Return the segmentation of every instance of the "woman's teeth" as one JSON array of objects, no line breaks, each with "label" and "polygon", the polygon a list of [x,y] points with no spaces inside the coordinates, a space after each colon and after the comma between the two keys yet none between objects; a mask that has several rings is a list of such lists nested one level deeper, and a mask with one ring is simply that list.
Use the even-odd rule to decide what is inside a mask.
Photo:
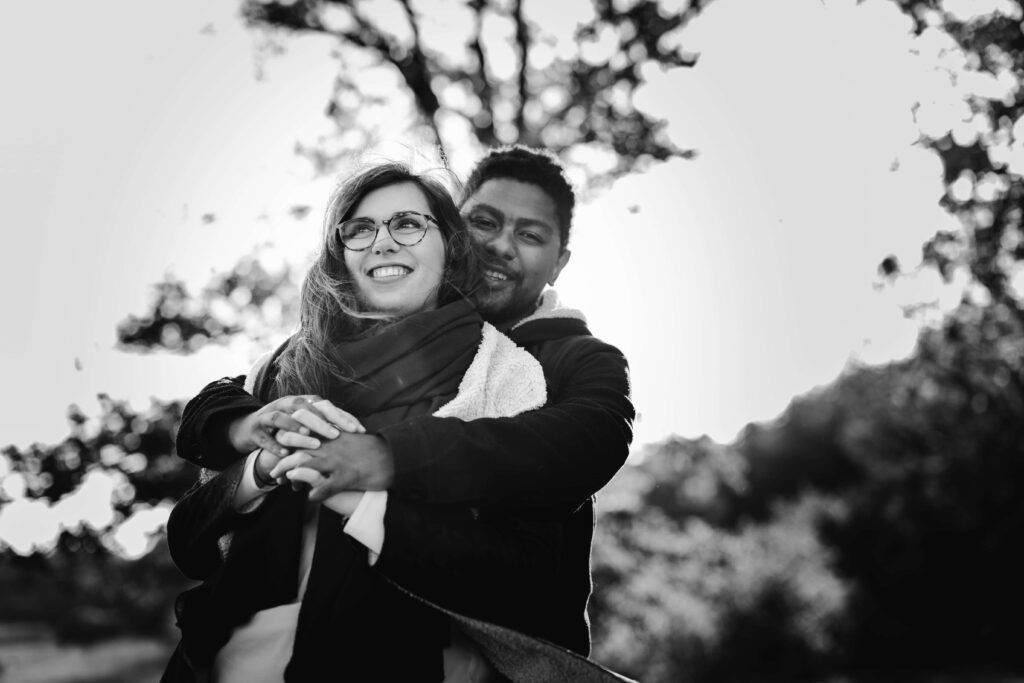
[{"label": "woman's teeth", "polygon": [[412,270],[403,266],[383,266],[371,270],[369,274],[373,279],[382,279],[398,277],[405,275]]},{"label": "woman's teeth", "polygon": [[505,281],[509,280],[509,277],[502,273],[496,271],[490,270],[484,270],[483,273],[485,277],[496,280]]}]

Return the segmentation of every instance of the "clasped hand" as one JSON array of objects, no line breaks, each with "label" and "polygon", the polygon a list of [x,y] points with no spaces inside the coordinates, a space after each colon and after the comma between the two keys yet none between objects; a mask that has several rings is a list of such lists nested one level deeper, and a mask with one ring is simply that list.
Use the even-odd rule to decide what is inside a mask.
[{"label": "clasped hand", "polygon": [[295,485],[309,485],[310,500],[324,503],[341,514],[350,515],[365,490],[383,490],[389,486],[393,475],[391,456],[386,443],[381,437],[366,434],[363,426],[355,417],[335,406],[329,401],[314,395],[281,397],[243,419],[229,434],[233,444],[241,450],[253,445],[264,448],[256,463],[257,470],[282,483],[288,481]]}]

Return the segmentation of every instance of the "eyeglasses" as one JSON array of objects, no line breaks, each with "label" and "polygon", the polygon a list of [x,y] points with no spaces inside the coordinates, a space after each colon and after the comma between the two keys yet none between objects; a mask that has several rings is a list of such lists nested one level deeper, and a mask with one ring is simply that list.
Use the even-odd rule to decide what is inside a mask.
[{"label": "eyeglasses", "polygon": [[[412,211],[401,211],[380,222],[387,230],[393,241],[402,246],[414,246],[423,240],[430,223],[438,224],[432,216]],[[378,222],[366,217],[360,217],[345,221],[337,225],[337,231],[344,248],[354,251],[362,251],[371,247],[376,242],[378,231]]]}]

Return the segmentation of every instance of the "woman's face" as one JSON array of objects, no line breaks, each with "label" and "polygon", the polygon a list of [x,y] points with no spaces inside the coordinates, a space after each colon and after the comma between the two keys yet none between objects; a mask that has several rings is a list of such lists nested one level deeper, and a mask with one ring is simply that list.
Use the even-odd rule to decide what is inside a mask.
[{"label": "woman's face", "polygon": [[[434,222],[430,222],[421,242],[412,246],[404,246],[396,243],[382,223],[398,212],[413,211],[427,215],[432,213],[423,192],[414,183],[398,183],[369,192],[356,206],[349,219],[368,218],[375,222],[378,232],[372,246],[362,251],[344,250],[345,264],[353,280],[359,297],[369,310],[401,316],[435,308],[445,265],[445,245],[440,229]],[[391,226],[397,228],[397,222]]]}]

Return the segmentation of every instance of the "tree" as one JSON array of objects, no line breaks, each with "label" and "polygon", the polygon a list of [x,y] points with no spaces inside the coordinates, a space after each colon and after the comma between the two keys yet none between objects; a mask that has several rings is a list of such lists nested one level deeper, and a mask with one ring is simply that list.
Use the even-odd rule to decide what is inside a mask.
[{"label": "tree", "polygon": [[[940,231],[923,246],[924,262],[949,279],[957,269],[966,269],[981,291],[975,293],[1021,318],[1022,283],[1019,278],[1024,249],[1021,233],[1024,196],[1024,162],[1020,155],[1024,107],[1024,31],[1021,24],[1024,8],[1020,0],[1011,0],[985,13],[973,13],[965,6],[958,14],[936,0],[896,0],[901,9],[912,19],[916,34],[942,34],[942,48],[949,55],[944,67],[950,80],[963,86],[965,98],[960,119],[953,127],[929,125],[922,132],[921,143],[936,153],[942,161],[947,192],[940,203],[960,219],[963,232]],[[890,261],[882,264],[883,272],[894,274],[900,265]],[[918,103],[916,112],[920,121],[927,113],[928,103]]]},{"label": "tree", "polygon": [[[339,69],[326,113],[336,123],[339,136],[333,143],[340,151],[328,152],[328,140],[306,151],[319,167],[329,171],[340,154],[369,146],[376,135],[369,114],[387,107],[404,106],[420,139],[427,145],[438,145],[443,156],[461,145],[492,146],[517,143],[546,147],[590,169],[590,180],[614,178],[653,161],[693,153],[676,147],[665,135],[663,124],[632,107],[632,94],[644,80],[644,69],[693,66],[697,58],[683,49],[679,33],[707,5],[707,0],[679,2],[597,0],[576,4],[568,14],[561,4],[547,8],[517,0],[469,0],[459,3],[401,0],[371,3],[346,0],[301,0],[294,2],[243,0],[243,14],[253,27],[336,37]],[[390,93],[368,92],[361,77],[368,71],[393,78],[398,90]],[[557,19],[566,15],[579,17],[573,26]]]},{"label": "tree", "polygon": [[[173,565],[162,532],[171,506],[196,479],[197,468],[176,456],[175,437],[185,402],[154,400],[147,410],[134,410],[128,403],[100,394],[100,415],[89,418],[74,404],[68,410],[69,435],[58,444],[35,444],[23,450],[7,446],[0,456],[0,570],[0,611],[10,620],[49,621],[59,638],[79,643],[115,635],[165,634],[172,628],[173,600],[189,583]],[[217,277],[195,298],[173,277],[155,285],[149,314],[127,316],[118,326],[119,345],[127,352],[194,353],[207,343],[223,343],[235,335],[244,334],[259,348],[291,329],[297,317],[297,289],[288,267],[270,269],[257,252],[244,256],[230,272]],[[20,533],[29,517],[37,521],[30,534]]]}]

